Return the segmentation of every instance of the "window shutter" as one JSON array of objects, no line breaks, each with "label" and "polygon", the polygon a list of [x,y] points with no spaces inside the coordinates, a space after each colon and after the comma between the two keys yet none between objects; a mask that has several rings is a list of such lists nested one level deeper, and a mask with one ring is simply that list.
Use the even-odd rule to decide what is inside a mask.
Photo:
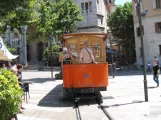
[{"label": "window shutter", "polygon": [[161,45],[159,45],[159,50],[161,56]]},{"label": "window shutter", "polygon": [[155,32],[158,33],[158,23],[155,23]]},{"label": "window shutter", "polygon": [[136,28],[137,37],[138,36],[139,36],[138,32],[138,28]]},{"label": "window shutter", "polygon": [[156,0],[153,0],[153,9],[156,9]]}]

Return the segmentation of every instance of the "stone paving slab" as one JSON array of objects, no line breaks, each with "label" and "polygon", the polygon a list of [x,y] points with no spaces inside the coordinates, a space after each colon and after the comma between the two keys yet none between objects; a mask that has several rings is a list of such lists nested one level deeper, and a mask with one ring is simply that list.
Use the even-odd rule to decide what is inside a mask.
[{"label": "stone paving slab", "polygon": [[[111,115],[114,119],[115,120],[161,120],[161,96],[160,98],[161,92],[161,88],[155,88],[156,84],[155,83],[152,79],[152,75],[148,75],[147,77],[148,83],[149,90],[148,88],[149,102],[144,102],[144,95],[143,76],[139,75],[134,75],[136,76],[120,76],[113,79],[109,79],[111,84],[110,83],[108,89],[106,92],[102,92],[103,98],[103,104],[106,109]],[[108,96],[110,96],[109,98],[108,100]]]}]

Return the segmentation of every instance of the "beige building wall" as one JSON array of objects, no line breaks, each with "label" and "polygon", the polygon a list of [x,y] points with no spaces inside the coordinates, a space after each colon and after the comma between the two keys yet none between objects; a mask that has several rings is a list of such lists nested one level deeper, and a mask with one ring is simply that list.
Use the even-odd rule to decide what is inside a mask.
[{"label": "beige building wall", "polygon": [[[146,65],[149,61],[152,65],[152,61],[154,58],[155,55],[159,60],[161,64],[161,50],[159,45],[161,45],[161,32],[157,32],[156,29],[161,29],[161,28],[157,28],[159,27],[155,25],[161,22],[161,5],[160,8],[156,8],[156,0],[142,0],[141,7],[142,10],[147,8],[149,10],[147,15],[145,16],[147,17],[142,18],[142,22],[144,31],[143,40],[144,45],[145,59]],[[138,29],[139,28],[138,17],[136,11],[136,5],[133,1],[133,10],[134,24],[135,38],[136,50],[137,62],[138,66],[142,65],[141,45],[140,35],[139,37],[138,32],[137,28]],[[161,0],[160,0],[160,4],[161,2]]]}]

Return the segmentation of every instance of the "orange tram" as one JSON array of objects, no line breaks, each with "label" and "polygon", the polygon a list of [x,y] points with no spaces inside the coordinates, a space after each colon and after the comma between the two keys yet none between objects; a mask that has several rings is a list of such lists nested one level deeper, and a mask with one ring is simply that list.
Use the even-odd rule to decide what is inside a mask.
[{"label": "orange tram", "polygon": [[[74,57],[71,61],[71,62],[67,64],[63,64],[63,92],[66,93],[71,93],[75,98],[75,95],[82,94],[94,93],[102,91],[106,91],[106,89],[108,85],[108,64],[106,61],[106,42],[107,34],[101,33],[73,33],[71,34],[65,34],[63,35],[64,47],[69,48],[71,52]],[[93,54],[96,62],[98,62],[96,64],[94,63],[89,64],[79,63],[79,55],[81,50],[84,46],[84,42],[86,42],[86,40],[89,44],[89,47],[93,50]]]}]

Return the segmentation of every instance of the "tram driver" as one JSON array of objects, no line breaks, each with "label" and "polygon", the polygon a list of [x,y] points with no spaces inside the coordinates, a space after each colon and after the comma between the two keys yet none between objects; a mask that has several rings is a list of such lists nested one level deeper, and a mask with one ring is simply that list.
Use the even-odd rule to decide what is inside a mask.
[{"label": "tram driver", "polygon": [[93,55],[93,51],[90,47],[89,49],[89,43],[88,42],[84,42],[84,48],[81,50],[80,55],[80,63],[95,63],[95,60]]}]

